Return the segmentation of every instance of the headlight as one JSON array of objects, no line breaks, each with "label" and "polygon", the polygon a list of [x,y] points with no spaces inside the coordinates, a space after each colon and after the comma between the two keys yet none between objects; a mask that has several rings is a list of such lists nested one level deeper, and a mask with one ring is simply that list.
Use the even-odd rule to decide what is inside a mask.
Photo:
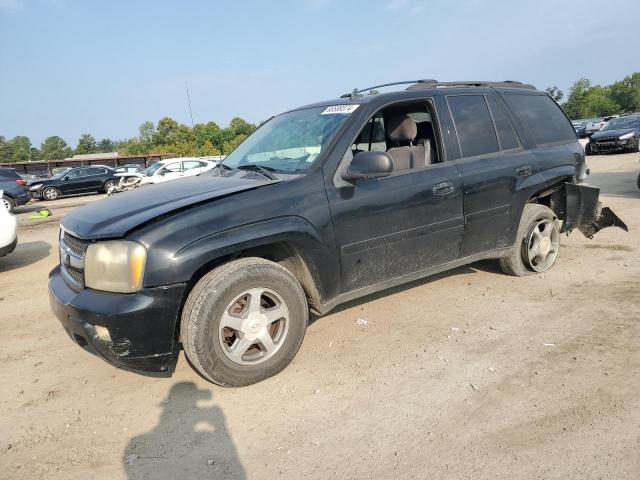
[{"label": "headlight", "polygon": [[30,190],[38,190],[43,188],[43,184],[36,184],[29,187]]},{"label": "headlight", "polygon": [[634,136],[634,132],[630,132],[628,133],[623,135],[618,138],[621,140],[626,140],[632,138]]},{"label": "headlight", "polygon": [[135,242],[119,240],[92,243],[88,247],[85,259],[85,285],[90,288],[111,292],[124,293],[130,293],[140,290],[142,283],[146,260],[146,248],[142,245]]}]

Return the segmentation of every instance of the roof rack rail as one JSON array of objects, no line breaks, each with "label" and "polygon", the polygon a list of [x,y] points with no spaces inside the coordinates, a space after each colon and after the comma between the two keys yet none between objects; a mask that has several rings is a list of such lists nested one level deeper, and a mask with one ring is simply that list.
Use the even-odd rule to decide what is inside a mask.
[{"label": "roof rack rail", "polygon": [[356,88],[351,92],[341,95],[340,98],[351,98],[359,95],[360,93],[373,90],[374,89],[385,87],[398,85],[413,84],[425,84],[438,83],[437,80],[431,79],[419,79],[421,80],[402,81],[383,84],[377,85],[362,89],[358,89]]},{"label": "roof rack rail", "polygon": [[435,81],[418,83],[408,86],[407,90],[418,90],[442,87],[477,87],[510,88],[519,88],[532,90],[536,90],[535,86],[512,80],[498,81],[461,81],[441,82]]}]

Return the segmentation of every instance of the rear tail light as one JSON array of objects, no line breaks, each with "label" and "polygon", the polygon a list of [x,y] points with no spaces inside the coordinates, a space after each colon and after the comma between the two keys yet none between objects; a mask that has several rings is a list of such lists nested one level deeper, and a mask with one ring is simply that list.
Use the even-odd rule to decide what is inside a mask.
[{"label": "rear tail light", "polygon": [[27,182],[24,180],[22,179],[19,179],[15,180],[16,183],[23,186],[27,185]]}]

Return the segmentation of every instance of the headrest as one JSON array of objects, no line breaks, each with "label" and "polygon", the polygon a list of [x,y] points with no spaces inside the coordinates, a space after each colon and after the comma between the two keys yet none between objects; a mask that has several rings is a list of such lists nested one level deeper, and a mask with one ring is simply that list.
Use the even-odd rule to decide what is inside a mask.
[{"label": "headrest", "polygon": [[417,126],[415,120],[405,115],[396,117],[392,117],[388,122],[386,126],[388,139],[394,142],[412,141],[416,138],[417,132]]}]

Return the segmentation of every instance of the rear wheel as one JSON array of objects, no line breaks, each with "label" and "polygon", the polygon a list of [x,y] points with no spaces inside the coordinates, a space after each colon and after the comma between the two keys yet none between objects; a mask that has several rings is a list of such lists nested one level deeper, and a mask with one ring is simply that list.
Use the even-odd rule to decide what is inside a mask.
[{"label": "rear wheel", "polygon": [[107,180],[104,184],[104,190],[107,194],[108,193],[114,188],[116,184],[115,180]]},{"label": "rear wheel", "polygon": [[593,153],[591,149],[591,146],[589,142],[585,144],[585,155],[592,155]]},{"label": "rear wheel", "polygon": [[56,200],[60,197],[60,193],[56,188],[52,187],[48,187],[43,190],[42,195],[43,199],[46,200]]},{"label": "rear wheel", "polygon": [[12,213],[15,206],[13,199],[6,197],[3,196],[1,199],[5,209],[9,212]]},{"label": "rear wheel", "polygon": [[276,263],[258,258],[246,258],[227,263],[206,274],[194,287],[186,300],[181,319],[181,341],[186,355],[195,368],[205,377],[214,383],[225,386],[243,386],[255,383],[275,375],[287,366],[295,356],[304,338],[308,319],[308,307],[305,294],[297,279],[287,270]]},{"label": "rear wheel", "polygon": [[544,272],[552,267],[556,260],[560,244],[560,225],[553,211],[545,206],[537,204],[526,204],[519,225],[516,243],[510,255],[499,259],[500,266],[504,273],[516,276],[523,276],[528,274]]}]

